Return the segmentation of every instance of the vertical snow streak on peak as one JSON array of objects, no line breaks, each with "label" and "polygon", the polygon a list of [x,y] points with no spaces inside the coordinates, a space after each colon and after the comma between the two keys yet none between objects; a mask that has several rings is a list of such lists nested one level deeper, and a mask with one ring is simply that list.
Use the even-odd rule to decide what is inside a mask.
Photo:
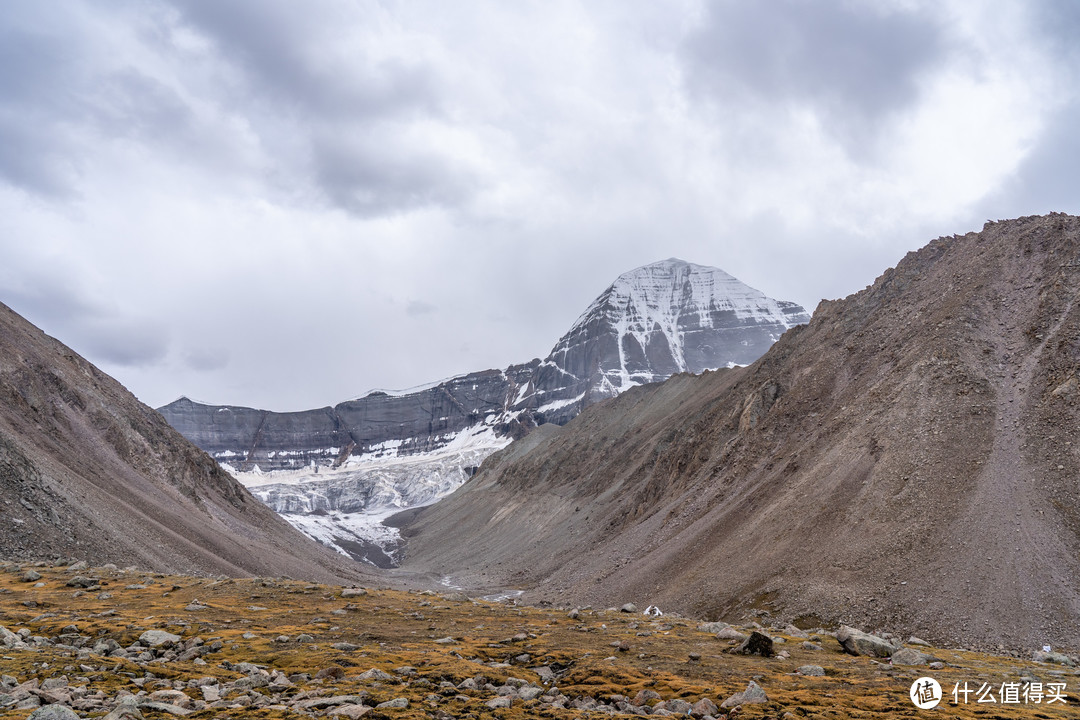
[{"label": "vertical snow streak on peak", "polygon": [[573,367],[578,374],[592,377],[592,389],[602,395],[612,395],[639,384],[662,380],[677,372],[699,372],[706,368],[749,363],[766,350],[783,331],[810,318],[801,308],[774,300],[721,270],[671,258],[625,272],[591,304],[554,348],[548,359],[563,368]]}]

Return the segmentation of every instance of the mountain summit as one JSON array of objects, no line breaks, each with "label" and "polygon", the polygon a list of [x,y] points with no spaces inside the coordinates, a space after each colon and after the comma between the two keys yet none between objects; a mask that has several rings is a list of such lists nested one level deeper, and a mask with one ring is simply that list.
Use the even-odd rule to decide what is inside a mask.
[{"label": "mountain summit", "polygon": [[588,378],[590,392],[597,397],[612,396],[633,386],[661,381],[679,372],[699,373],[705,370],[748,364],[759,358],[788,328],[810,321],[809,315],[796,303],[771,299],[720,269],[671,258],[624,273],[592,303],[551,351],[548,360],[576,378]]},{"label": "mountain summit", "polygon": [[590,305],[544,360],[463,375],[407,393],[379,391],[334,406],[301,412],[278,413],[241,407],[203,405],[183,398],[159,409],[171,425],[238,475],[254,494],[310,535],[354,557],[383,565],[394,564],[393,540],[377,522],[390,511],[430,503],[461,485],[484,458],[540,425],[564,425],[586,407],[636,386],[664,380],[673,374],[752,363],[788,328],[810,320],[802,308],[792,303],[773,300],[718,269],[668,259],[623,274]]}]

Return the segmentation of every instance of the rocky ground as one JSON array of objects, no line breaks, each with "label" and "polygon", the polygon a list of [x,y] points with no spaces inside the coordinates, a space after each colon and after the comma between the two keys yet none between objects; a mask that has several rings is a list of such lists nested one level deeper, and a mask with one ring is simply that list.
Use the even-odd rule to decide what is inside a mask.
[{"label": "rocky ground", "polygon": [[611,715],[688,715],[701,718],[860,718],[919,714],[908,695],[912,682],[925,675],[940,681],[945,698],[937,711],[952,717],[1075,718],[1080,701],[1080,674],[1073,658],[1052,652],[1025,659],[930,647],[918,639],[867,635],[851,628],[767,627],[751,620],[740,626],[645,614],[642,608],[535,608],[473,600],[461,595],[319,585],[283,579],[229,579],[152,574],[130,568],[0,562],[0,718],[290,718],[294,717],[395,718],[584,718]]}]

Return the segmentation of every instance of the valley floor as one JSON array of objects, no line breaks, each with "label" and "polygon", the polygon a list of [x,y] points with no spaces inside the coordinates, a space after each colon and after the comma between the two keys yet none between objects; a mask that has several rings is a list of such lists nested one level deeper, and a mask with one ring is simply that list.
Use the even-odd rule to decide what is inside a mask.
[{"label": "valley floor", "polygon": [[[940,668],[905,666],[843,652],[833,633],[759,628],[775,639],[776,658],[731,654],[738,640],[723,640],[691,619],[612,610],[533,608],[467,598],[461,594],[333,587],[283,579],[220,579],[152,574],[130,569],[0,564],[0,718],[28,718],[38,705],[63,704],[76,710],[70,717],[149,718],[284,718],[325,716],[383,718],[581,718],[628,714],[687,714],[757,718],[853,718],[917,716],[908,691],[915,679],[928,675],[940,682],[944,696],[936,716],[967,718],[1076,718],[1080,701],[1080,672],[1071,667],[949,649],[919,648],[944,663]],[[718,707],[754,681],[768,699],[733,710]],[[966,702],[954,703],[952,692],[966,686],[972,691]],[[996,701],[979,703],[976,691],[985,686]],[[1028,693],[1007,704],[1013,688]]]}]

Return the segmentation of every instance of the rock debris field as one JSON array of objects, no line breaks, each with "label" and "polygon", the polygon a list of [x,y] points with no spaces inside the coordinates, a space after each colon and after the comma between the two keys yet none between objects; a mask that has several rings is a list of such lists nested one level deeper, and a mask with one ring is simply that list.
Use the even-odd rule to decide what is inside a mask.
[{"label": "rock debris field", "polygon": [[942,709],[951,717],[1076,718],[1080,701],[1080,674],[1073,656],[1039,650],[1029,658],[990,655],[850,628],[771,627],[765,613],[742,625],[645,614],[636,608],[535,608],[473,600],[462,595],[318,585],[281,578],[230,579],[165,575],[108,566],[0,562],[0,718],[66,719],[225,718],[595,718],[610,716],[689,716],[697,718],[846,718],[915,716],[920,713],[908,695],[914,680],[928,675],[941,683]]}]

